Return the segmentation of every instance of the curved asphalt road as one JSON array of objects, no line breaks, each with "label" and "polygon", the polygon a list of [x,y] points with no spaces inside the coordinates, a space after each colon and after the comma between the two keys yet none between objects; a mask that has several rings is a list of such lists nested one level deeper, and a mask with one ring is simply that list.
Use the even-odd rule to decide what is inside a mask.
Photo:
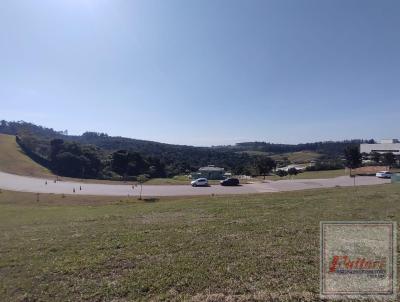
[{"label": "curved asphalt road", "polygon": [[[142,196],[148,197],[167,196],[183,196],[219,194],[217,195],[275,192],[289,191],[320,188],[325,188],[351,186],[353,185],[353,179],[347,176],[336,177],[338,178],[324,179],[305,179],[269,181],[270,182],[247,184],[236,187],[226,187],[215,185],[208,187],[198,187],[194,188],[189,185],[143,185]],[[105,184],[92,184],[75,182],[61,181],[54,183],[54,180],[48,179],[46,185],[46,179],[23,176],[0,172],[0,188],[6,190],[39,193],[90,195],[123,196],[139,196],[140,186]],[[356,178],[356,185],[369,185],[389,183],[390,180],[379,179],[373,176],[361,176]]]}]

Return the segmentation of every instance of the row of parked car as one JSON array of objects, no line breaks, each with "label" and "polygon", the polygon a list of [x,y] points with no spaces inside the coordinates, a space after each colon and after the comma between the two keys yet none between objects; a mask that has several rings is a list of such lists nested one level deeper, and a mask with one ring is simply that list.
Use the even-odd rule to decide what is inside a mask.
[{"label": "row of parked car", "polygon": [[[220,181],[220,185],[225,186],[238,186],[239,184],[239,179],[235,178],[228,178]],[[193,187],[208,186],[208,179],[206,178],[199,178],[190,182]]]},{"label": "row of parked car", "polygon": [[[220,181],[220,185],[225,186],[238,186],[239,184],[239,179],[235,178],[228,178],[224,180],[222,180]],[[201,187],[208,186],[208,179],[206,178],[199,178],[190,182],[193,187]],[[391,178],[392,174],[391,172],[387,171],[381,171],[376,173],[376,177],[381,178]]]},{"label": "row of parked car", "polygon": [[381,178],[388,178],[390,179],[392,175],[392,173],[388,171],[381,171],[376,173],[376,177]]}]

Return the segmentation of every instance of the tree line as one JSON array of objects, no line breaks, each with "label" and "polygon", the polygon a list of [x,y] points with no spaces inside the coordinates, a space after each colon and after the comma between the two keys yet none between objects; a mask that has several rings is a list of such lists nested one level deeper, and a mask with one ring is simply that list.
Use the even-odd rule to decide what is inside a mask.
[{"label": "tree line", "polygon": [[[290,152],[307,150],[319,152],[322,156],[317,161],[313,169],[330,169],[343,167],[343,151],[346,147],[355,146],[362,142],[372,142],[370,141],[357,140],[337,142],[325,142],[306,144],[292,145],[255,142],[241,143],[231,146],[196,147],[192,146],[168,144],[120,137],[113,137],[104,133],[88,132],[78,136],[67,135],[67,131],[57,131],[53,129],[35,125],[31,123],[0,121],[0,133],[18,135],[21,139],[21,143],[30,151],[31,157],[48,161],[48,165],[56,174],[74,177],[114,179],[124,177],[129,178],[144,174],[150,177],[168,177],[180,174],[187,174],[197,170],[201,167],[211,164],[222,167],[236,175],[244,174],[249,175],[265,175],[265,166],[270,167],[272,162],[267,155],[273,153]],[[279,161],[272,164],[276,166],[284,166],[290,164],[290,161]],[[255,155],[243,151],[263,151],[266,155]]]},{"label": "tree line", "polygon": [[61,139],[53,139],[50,143],[49,165],[51,170],[60,175],[72,177],[87,178],[115,179],[121,177],[125,179],[135,178],[141,175],[145,175],[150,178],[157,177],[166,177],[165,165],[157,158],[143,156],[139,153],[126,150],[118,150],[110,154],[106,154],[96,147],[91,145],[84,145],[74,142],[68,142]]}]

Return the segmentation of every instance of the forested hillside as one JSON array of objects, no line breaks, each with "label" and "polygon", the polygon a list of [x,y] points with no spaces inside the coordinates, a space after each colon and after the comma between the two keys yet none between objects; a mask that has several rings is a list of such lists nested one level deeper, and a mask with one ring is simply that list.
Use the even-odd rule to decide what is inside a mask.
[{"label": "forested hillside", "polygon": [[[337,161],[342,155],[344,149],[350,145],[357,145],[364,140],[357,140],[334,142],[321,142],[292,145],[288,144],[276,144],[264,142],[247,142],[226,146],[200,147],[177,145],[120,137],[113,137],[103,133],[87,132],[79,136],[68,135],[66,131],[59,131],[25,122],[10,122],[2,120],[0,124],[0,133],[18,135],[20,142],[27,152],[43,163],[47,161],[50,169],[59,174],[73,177],[102,178],[112,179],[123,176],[135,176],[146,173],[149,177],[160,177],[176,175],[196,170],[200,167],[211,164],[219,166],[238,174],[254,174],[255,164],[257,157],[269,155],[303,151],[311,151],[322,155],[317,158],[322,161]],[[277,164],[289,164],[287,160]]]}]

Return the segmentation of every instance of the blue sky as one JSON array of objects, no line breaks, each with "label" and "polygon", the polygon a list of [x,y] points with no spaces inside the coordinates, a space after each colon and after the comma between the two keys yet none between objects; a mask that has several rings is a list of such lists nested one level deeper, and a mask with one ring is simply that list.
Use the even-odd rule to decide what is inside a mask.
[{"label": "blue sky", "polygon": [[158,1],[108,0],[1,0],[0,8],[0,119],[28,121],[76,134],[89,130],[130,137],[180,144],[207,145],[227,144],[253,140],[292,143],[337,139],[399,137],[400,89],[400,1],[304,0],[251,1],[221,0],[162,0]]}]

